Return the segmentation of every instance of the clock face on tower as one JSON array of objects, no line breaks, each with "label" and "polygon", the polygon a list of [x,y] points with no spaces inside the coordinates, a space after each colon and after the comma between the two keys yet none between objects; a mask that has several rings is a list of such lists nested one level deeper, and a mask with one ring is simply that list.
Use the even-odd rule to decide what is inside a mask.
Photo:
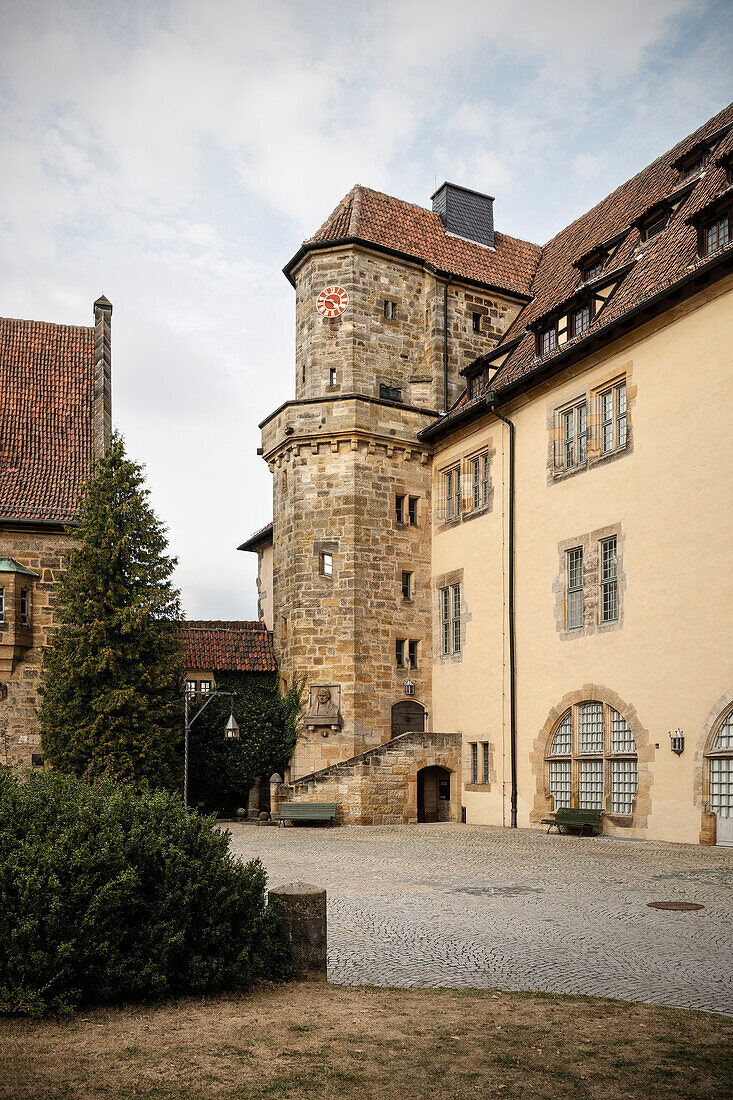
[{"label": "clock face on tower", "polygon": [[347,307],[349,302],[349,298],[348,294],[340,285],[329,286],[322,290],[317,299],[316,303],[316,307],[319,313],[328,318],[332,318],[341,315]]}]

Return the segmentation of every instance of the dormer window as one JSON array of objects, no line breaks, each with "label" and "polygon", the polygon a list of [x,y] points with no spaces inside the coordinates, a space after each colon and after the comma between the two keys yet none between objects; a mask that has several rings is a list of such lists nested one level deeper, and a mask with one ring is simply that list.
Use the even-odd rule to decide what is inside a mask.
[{"label": "dormer window", "polygon": [[648,241],[659,235],[666,227],[668,220],[668,211],[665,209],[654,213],[641,227],[641,236],[643,241]]},{"label": "dormer window", "polygon": [[705,154],[698,154],[689,164],[679,170],[680,183],[698,174],[703,168],[706,162],[707,158]]},{"label": "dormer window", "polygon": [[703,254],[708,257],[730,243],[730,209],[724,212],[702,226],[702,234]]},{"label": "dormer window", "polygon": [[599,257],[584,266],[582,276],[583,278],[583,282],[589,282],[597,277],[602,273],[604,266],[604,257]]},{"label": "dormer window", "polygon": [[570,316],[570,333],[572,337],[580,336],[589,329],[591,321],[591,303],[587,302],[572,312]]},{"label": "dormer window", "polygon": [[558,345],[557,336],[557,323],[543,330],[540,336],[540,353],[543,357],[555,351]]}]

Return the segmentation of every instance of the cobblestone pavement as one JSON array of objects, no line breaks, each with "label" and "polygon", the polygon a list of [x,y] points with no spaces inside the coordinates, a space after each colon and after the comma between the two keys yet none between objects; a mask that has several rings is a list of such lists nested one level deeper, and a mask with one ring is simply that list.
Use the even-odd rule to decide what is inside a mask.
[{"label": "cobblestone pavement", "polygon": [[[403,827],[282,828],[232,824],[232,848],[240,858],[261,858],[272,886],[299,879],[325,887],[328,893],[329,979],[337,984],[371,984],[407,987],[440,986],[527,990],[594,995],[733,1013],[733,849],[567,836],[534,831],[448,824]],[[655,900],[693,901],[706,907],[695,912],[671,912],[647,908]]]}]

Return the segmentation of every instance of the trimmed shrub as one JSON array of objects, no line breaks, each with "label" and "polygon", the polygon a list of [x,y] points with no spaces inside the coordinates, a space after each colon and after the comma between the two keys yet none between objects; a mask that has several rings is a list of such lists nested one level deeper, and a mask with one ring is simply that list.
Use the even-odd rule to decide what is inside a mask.
[{"label": "trimmed shrub", "polygon": [[166,793],[115,786],[105,780],[96,788],[74,777],[49,772],[33,776],[24,784],[5,768],[0,771],[0,1012],[36,1015],[71,1011],[79,1004],[128,1001],[239,988],[259,976],[275,980],[290,977],[293,963],[278,936],[277,917],[266,904],[266,873],[258,860],[242,865],[228,851],[228,835],[216,828],[212,820],[185,812],[177,798]]}]

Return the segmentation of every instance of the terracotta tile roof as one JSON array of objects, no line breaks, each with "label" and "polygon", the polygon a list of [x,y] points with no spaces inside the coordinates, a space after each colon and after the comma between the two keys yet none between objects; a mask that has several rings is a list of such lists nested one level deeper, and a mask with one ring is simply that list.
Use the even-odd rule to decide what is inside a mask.
[{"label": "terracotta tile roof", "polygon": [[[312,238],[305,242],[305,248],[350,238],[354,238],[399,252],[428,263],[438,270],[522,295],[528,295],[541,250],[538,245],[496,232],[494,249],[450,235],[446,232],[438,213],[356,184]],[[295,260],[286,269],[287,273]]]},{"label": "terracotta tile roof", "polygon": [[689,181],[694,185],[661,234],[647,242],[642,241],[639,227],[634,223],[650,209],[681,191],[679,175],[673,164],[702,141],[733,122],[733,108],[731,104],[565,229],[545,245],[532,285],[533,301],[527,305],[505,336],[505,343],[526,331],[524,338],[492,381],[492,388],[498,390],[532,371],[537,365],[534,334],[527,327],[553,312],[580,289],[581,279],[577,261],[593,249],[621,233],[622,239],[610,263],[611,268],[621,268],[628,263],[632,265],[605,307],[598,313],[586,335],[590,335],[609,325],[689,274],[694,265],[701,264],[698,256],[696,229],[687,222],[692,214],[705,206],[727,186],[725,170],[713,163],[733,142],[733,131],[719,137],[716,147],[703,173]]},{"label": "terracotta tile roof", "polygon": [[199,670],[254,672],[274,672],[277,668],[273,652],[272,635],[260,621],[187,621],[181,624],[180,633],[184,646],[184,664],[186,669]]},{"label": "terracotta tile roof", "polygon": [[0,323],[0,518],[67,521],[74,518],[81,486],[88,473],[93,452],[94,328],[66,326],[40,322],[1,318]]},{"label": "terracotta tile roof", "polygon": [[[491,381],[491,389],[499,392],[540,370],[544,371],[567,352],[591,339],[689,276],[709,261],[698,256],[696,229],[689,219],[729,191],[725,169],[715,162],[733,149],[733,103],[559,233],[545,245],[531,285],[533,300],[522,310],[498,347],[475,363],[477,367],[497,356],[504,344],[517,343]],[[587,331],[540,359],[536,354],[535,328],[548,321],[582,290],[580,260],[610,241],[614,242],[603,278],[618,270],[621,278],[607,303],[597,314]],[[656,206],[681,197],[682,201],[660,235],[643,242],[637,221]],[[702,173],[682,183],[675,163],[704,141],[712,143],[712,154]],[[423,433],[428,436],[444,429],[449,423],[485,401],[483,394],[454,408]],[[733,254],[733,241],[719,255]]]}]

